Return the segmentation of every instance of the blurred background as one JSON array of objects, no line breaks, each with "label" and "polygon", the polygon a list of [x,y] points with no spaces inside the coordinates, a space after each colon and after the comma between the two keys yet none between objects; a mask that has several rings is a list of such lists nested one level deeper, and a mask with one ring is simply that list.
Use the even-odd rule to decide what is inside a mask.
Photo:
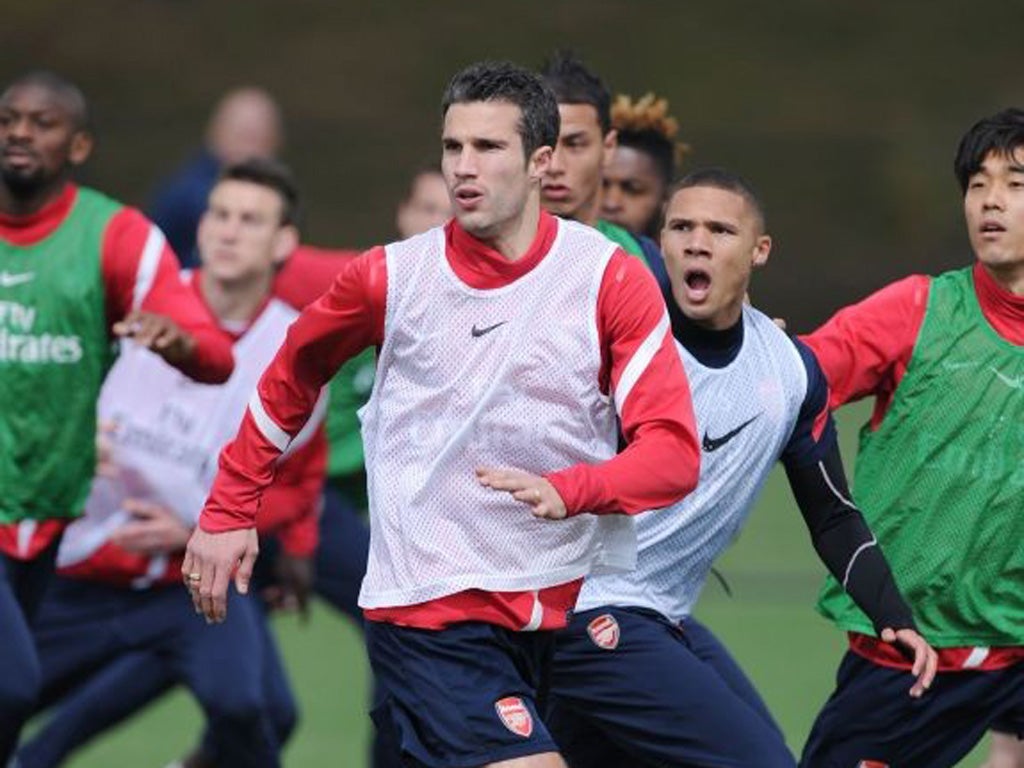
[{"label": "blurred background", "polygon": [[231,86],[263,85],[282,103],[286,122],[285,159],[296,169],[307,203],[306,240],[328,246],[364,247],[392,236],[392,212],[412,169],[438,157],[439,96],[448,78],[460,67],[479,58],[505,58],[536,67],[554,47],[572,47],[615,90],[640,95],[649,89],[667,97],[694,151],[683,169],[719,163],[748,176],[765,198],[776,243],[772,266],[755,283],[757,303],[803,329],[824,319],[833,308],[909,271],[937,270],[961,263],[968,257],[951,162],[957,139],[975,119],[1022,100],[1020,40],[1024,3],[996,1],[985,8],[953,0],[925,2],[718,2],[574,0],[457,3],[392,0],[386,3],[250,0],[239,2],[184,0],[1,0],[0,73],[5,78],[28,67],[52,67],[80,82],[95,108],[99,145],[86,173],[87,181],[126,201],[144,204],[156,182],[195,152],[213,102]]},{"label": "blurred background", "polygon": [[[763,196],[776,246],[768,269],[754,278],[753,301],[771,314],[785,316],[794,330],[810,330],[833,310],[908,272],[945,270],[970,259],[951,162],[958,137],[978,118],[1024,100],[1020,41],[1024,3],[996,1],[983,7],[951,0],[921,2],[712,2],[588,0],[352,3],[311,0],[225,2],[212,0],[0,0],[0,82],[30,67],[52,68],[79,82],[93,103],[99,145],[81,180],[121,199],[144,207],[157,182],[196,153],[212,105],[229,87],[264,86],[283,107],[287,137],[283,156],[296,170],[305,199],[305,241],[329,247],[362,247],[393,238],[393,210],[413,170],[438,158],[439,95],[452,72],[478,58],[504,58],[535,67],[556,47],[572,48],[603,77],[613,92],[665,95],[693,151],[682,169],[721,164],[746,176]],[[722,565],[735,597],[711,583],[700,612],[738,654],[779,716],[793,748],[798,750],[830,683],[844,641],[809,608],[821,573],[788,495],[776,477],[749,529]],[[368,724],[362,714],[365,673],[356,633],[324,609],[304,628],[290,618],[277,622],[305,715],[286,757],[291,766],[361,766]],[[158,765],[184,752],[198,734],[199,716],[191,702],[179,694],[73,761],[74,766]],[[865,411],[853,411],[841,419],[848,446]]]}]

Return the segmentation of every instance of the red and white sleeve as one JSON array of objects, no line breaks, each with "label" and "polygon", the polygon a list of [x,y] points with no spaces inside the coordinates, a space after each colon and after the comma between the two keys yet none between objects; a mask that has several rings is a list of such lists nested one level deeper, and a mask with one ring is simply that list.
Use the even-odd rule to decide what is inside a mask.
[{"label": "red and white sleeve", "polygon": [[889,285],[856,304],[841,309],[819,329],[801,339],[813,350],[828,381],[830,392],[829,404],[832,409],[867,396],[878,396],[883,412],[908,366],[926,312],[931,279],[923,275],[913,275]]},{"label": "red and white sleeve", "polygon": [[227,380],[233,369],[232,340],[220,330],[215,320],[194,293],[180,279],[178,261],[159,228],[134,208],[124,208],[111,219],[104,234],[102,250],[102,270],[107,297],[107,318],[109,326],[123,318],[131,311],[137,309],[163,315],[171,319],[196,342],[195,352],[189,361],[181,366],[182,372],[195,380],[206,383],[221,383]]},{"label": "red and white sleeve", "polygon": [[608,461],[594,465],[580,464],[548,475],[571,515],[583,512],[633,514],[670,505],[695,488],[699,472],[700,453],[688,382],[672,337],[668,313],[656,282],[641,261],[620,250],[610,260],[599,292],[597,314],[603,361],[600,385],[603,392],[612,393],[627,445],[623,451]]},{"label": "red and white sleeve", "polygon": [[345,361],[368,347],[382,344],[387,283],[384,248],[375,248],[348,262],[336,278],[329,291],[303,311],[290,328],[283,344],[261,378],[236,437],[221,453],[219,471],[199,522],[204,531],[214,532],[250,527],[254,524],[263,491],[273,480],[278,459],[302,431],[315,409],[322,388]]}]

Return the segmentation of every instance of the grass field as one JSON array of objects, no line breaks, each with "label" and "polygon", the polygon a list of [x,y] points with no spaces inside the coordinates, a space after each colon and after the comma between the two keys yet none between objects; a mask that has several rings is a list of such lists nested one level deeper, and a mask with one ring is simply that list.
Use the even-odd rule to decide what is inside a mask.
[{"label": "grass field", "polygon": [[[790,747],[798,752],[818,709],[831,689],[833,673],[844,646],[843,636],[810,609],[824,569],[817,562],[783,476],[776,471],[740,540],[718,563],[734,593],[728,598],[718,583],[710,580],[697,615],[717,632],[752,676],[786,733]],[[302,709],[302,721],[284,757],[287,768],[357,768],[363,766],[370,726],[364,712],[367,671],[356,631],[325,608],[318,607],[308,625],[300,627],[292,617],[277,620],[276,628]],[[84,750],[68,764],[73,768],[159,767],[185,752],[198,736],[202,719],[188,695],[178,692]],[[865,418],[865,409],[850,409],[839,415],[847,457],[852,456],[856,427]],[[963,768],[976,768],[984,760],[979,749],[962,763]]]}]

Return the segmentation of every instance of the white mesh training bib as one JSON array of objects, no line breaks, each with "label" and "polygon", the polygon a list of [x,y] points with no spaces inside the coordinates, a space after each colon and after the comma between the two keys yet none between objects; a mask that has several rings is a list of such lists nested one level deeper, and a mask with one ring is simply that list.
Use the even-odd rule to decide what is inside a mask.
[{"label": "white mesh training bib", "polygon": [[586,579],[575,609],[581,611],[608,605],[648,607],[677,622],[691,613],[714,561],[739,533],[770,472],[790,439],[808,388],[805,366],[792,341],[766,315],[746,305],[743,309],[743,345],[737,357],[724,368],[705,367],[676,342],[691,389],[698,434],[702,441],[700,476],[696,489],[681,501],[663,510],[644,512],[636,517],[639,554],[636,571]]},{"label": "white mesh training bib", "polygon": [[491,290],[474,290],[457,277],[446,260],[444,230],[439,228],[386,248],[388,282],[384,341],[372,396],[361,412],[371,508],[371,540],[368,567],[358,602],[365,608],[411,605],[473,588],[489,591],[524,591],[568,582],[600,568],[632,568],[636,552],[632,521],[624,515],[584,515],[561,521],[536,520],[527,505],[478,484],[474,471],[478,467],[517,468],[541,475],[581,462],[600,463],[617,452],[614,404],[599,391],[600,353],[596,317],[598,289],[615,246],[596,231],[573,222],[558,221],[558,234],[548,254],[534,269],[507,286]]},{"label": "white mesh training bib", "polygon": [[[105,381],[98,404],[98,421],[112,423],[115,427],[111,437],[113,459],[119,469],[114,477],[96,477],[83,515],[65,530],[56,561],[61,568],[83,561],[105,543],[113,532],[131,518],[121,505],[127,497],[158,503],[174,512],[187,525],[194,526],[217,472],[219,452],[235,435],[258,380],[283,341],[288,328],[299,313],[287,305],[273,298],[233,348],[235,367],[227,382],[216,385],[195,382],[148,350],[133,343],[126,343]],[[327,399],[323,393],[313,415],[288,450],[292,451],[307,442],[323,419]],[[156,558],[150,575],[159,576],[167,558]]]}]

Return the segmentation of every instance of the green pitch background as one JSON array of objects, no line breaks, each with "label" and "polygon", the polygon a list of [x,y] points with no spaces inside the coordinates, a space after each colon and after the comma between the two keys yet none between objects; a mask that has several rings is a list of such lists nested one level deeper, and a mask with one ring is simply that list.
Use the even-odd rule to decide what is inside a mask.
[{"label": "green pitch background", "polygon": [[[831,690],[834,671],[844,647],[844,637],[810,609],[824,571],[816,559],[781,472],[776,471],[740,539],[718,563],[734,594],[730,599],[714,579],[709,581],[697,615],[717,632],[752,677],[786,733],[790,748],[798,752],[821,704]],[[301,722],[284,756],[287,768],[358,768],[364,765],[370,727],[365,712],[367,669],[357,632],[328,608],[318,605],[307,626],[300,625],[292,616],[279,618],[275,626],[301,707]],[[184,753],[197,740],[202,723],[198,709],[186,693],[177,692],[87,748],[67,764],[73,768],[118,768],[122,766],[161,766]],[[852,458],[857,426],[866,419],[867,409],[858,405],[839,414],[846,456]],[[961,766],[975,768],[983,762],[983,749],[977,749]]]}]

